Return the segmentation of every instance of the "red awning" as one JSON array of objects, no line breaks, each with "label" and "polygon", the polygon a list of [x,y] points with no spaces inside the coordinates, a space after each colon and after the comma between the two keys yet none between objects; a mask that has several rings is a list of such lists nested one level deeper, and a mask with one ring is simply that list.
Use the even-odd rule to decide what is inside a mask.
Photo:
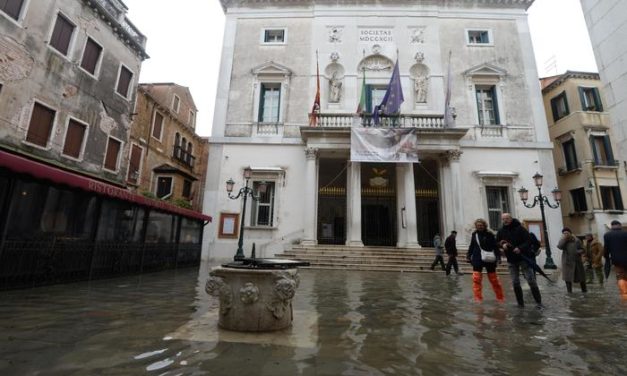
[{"label": "red awning", "polygon": [[198,212],[186,209],[158,200],[154,200],[118,187],[102,182],[74,173],[66,171],[10,153],[0,150],[0,167],[4,167],[18,173],[26,174],[36,178],[48,180],[56,183],[65,185],[101,195],[149,207],[190,218],[206,221],[212,221],[211,217]]}]

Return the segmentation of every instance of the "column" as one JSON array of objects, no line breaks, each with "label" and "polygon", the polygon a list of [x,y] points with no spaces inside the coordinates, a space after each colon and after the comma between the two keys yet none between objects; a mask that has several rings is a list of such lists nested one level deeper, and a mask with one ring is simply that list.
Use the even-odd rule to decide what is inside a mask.
[{"label": "column", "polygon": [[401,248],[405,248],[407,244],[407,225],[406,218],[407,218],[405,205],[406,201],[405,196],[405,164],[395,163],[396,176],[396,180],[395,184],[396,188],[396,207],[397,227],[396,225],[397,233],[397,240],[396,247]]},{"label": "column", "polygon": [[305,170],[304,209],[304,237],[302,241],[302,245],[313,245],[317,244],[317,207],[318,175],[316,169],[316,165],[318,153],[318,149],[314,148],[305,148],[306,158]]},{"label": "column", "polygon": [[452,221],[451,223],[453,227],[450,230],[454,229],[458,231],[457,244],[459,246],[467,246],[468,242],[465,236],[464,229],[463,195],[461,181],[461,174],[460,159],[463,152],[459,150],[449,150],[447,153],[449,161],[449,165],[452,206]]},{"label": "column", "polygon": [[408,248],[420,248],[418,241],[417,222],[416,201],[413,163],[407,163],[404,167],[404,183],[405,215],[407,242],[405,246]]},{"label": "column", "polygon": [[347,237],[346,246],[363,247],[361,232],[361,162],[349,162],[347,182],[348,195],[347,200]]}]

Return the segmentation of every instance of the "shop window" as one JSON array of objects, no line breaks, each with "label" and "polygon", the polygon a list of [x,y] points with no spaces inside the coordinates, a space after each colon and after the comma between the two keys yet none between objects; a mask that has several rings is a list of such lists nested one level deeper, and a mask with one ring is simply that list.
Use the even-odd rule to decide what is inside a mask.
[{"label": "shop window", "polygon": [[153,210],[150,212],[146,230],[146,243],[171,243],[175,241],[175,218],[173,215]]}]

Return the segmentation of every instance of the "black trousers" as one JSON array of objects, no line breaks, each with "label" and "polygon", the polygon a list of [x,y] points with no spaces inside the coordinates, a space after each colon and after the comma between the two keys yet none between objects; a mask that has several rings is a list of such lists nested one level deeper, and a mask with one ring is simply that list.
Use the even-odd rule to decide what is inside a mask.
[{"label": "black trousers", "polygon": [[452,267],[457,275],[459,273],[459,269],[457,261],[457,256],[455,256],[449,255],[448,261],[445,268],[446,270],[446,274],[449,275],[451,271],[451,267]]},{"label": "black trousers", "polygon": [[436,256],[431,266],[431,270],[434,270],[435,266],[439,263],[441,267],[442,270],[445,270],[445,265],[444,260],[442,255],[436,255]]}]

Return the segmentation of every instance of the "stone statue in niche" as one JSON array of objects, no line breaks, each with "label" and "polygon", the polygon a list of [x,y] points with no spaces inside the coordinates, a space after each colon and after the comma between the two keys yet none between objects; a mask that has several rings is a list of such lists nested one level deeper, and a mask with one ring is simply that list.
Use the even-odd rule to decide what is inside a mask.
[{"label": "stone statue in niche", "polygon": [[414,81],[414,87],[415,99],[416,103],[427,103],[428,85],[428,77],[425,75],[421,75],[416,77]]},{"label": "stone statue in niche", "polygon": [[337,72],[334,72],[329,82],[330,93],[329,94],[329,102],[332,103],[336,103],[340,102],[341,97],[342,85],[342,81],[337,76]]}]

